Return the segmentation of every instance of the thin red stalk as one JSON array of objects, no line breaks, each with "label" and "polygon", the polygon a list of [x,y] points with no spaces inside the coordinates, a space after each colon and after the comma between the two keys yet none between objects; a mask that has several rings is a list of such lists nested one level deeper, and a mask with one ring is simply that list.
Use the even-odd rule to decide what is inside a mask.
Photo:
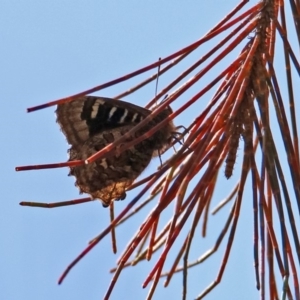
[{"label": "thin red stalk", "polygon": [[[111,230],[111,234],[112,250],[115,255],[117,253],[117,249],[116,238],[115,226],[112,226]],[[110,222],[113,223],[114,219],[114,202],[113,200],[110,204],[109,208],[110,212]]]},{"label": "thin red stalk", "polygon": [[[251,139],[251,145],[250,142],[248,146],[249,148],[249,153],[247,154],[249,157],[249,161],[251,169],[252,180],[252,184],[253,206],[253,231],[254,247],[253,251],[254,259],[254,264],[256,279],[256,286],[258,290],[262,287],[261,294],[262,295],[264,295],[264,286],[260,284],[259,269],[259,264],[258,243],[258,198],[257,191],[258,185],[257,181],[256,166],[255,162],[253,145]],[[261,251],[264,252],[264,238],[265,237],[261,236]]]},{"label": "thin red stalk", "polygon": [[[138,248],[136,252],[136,254],[134,259],[130,264],[132,267],[133,263],[136,264],[143,256],[144,251],[143,250],[149,237],[150,233],[150,231],[148,231],[146,235],[145,235]],[[145,255],[144,256],[145,258]]]},{"label": "thin red stalk", "polygon": [[[265,297],[265,254],[266,256],[265,249],[265,228],[264,211],[263,202],[264,196],[265,174],[266,169],[265,168],[265,155],[263,154],[261,165],[261,177],[259,180],[259,175],[257,169],[256,172],[257,179],[259,182],[258,186],[259,192],[259,210],[260,232],[260,246],[261,244],[260,253],[260,258],[261,262],[260,267],[261,291],[262,298],[264,299]],[[269,248],[268,251],[270,250]],[[272,255],[272,250],[271,253]]]},{"label": "thin red stalk", "polygon": [[[269,274],[269,289],[270,299],[279,299],[277,294],[275,277],[274,272],[274,260],[273,249],[274,247],[268,227],[272,227],[273,229],[273,221],[271,217],[269,219],[269,220],[266,218],[268,226],[266,231],[267,237],[267,255]],[[264,154],[261,169],[261,178],[264,183],[266,180],[267,190],[267,204],[269,208],[268,212],[264,211],[264,194],[261,193],[260,202],[261,209],[264,213],[264,215],[272,216],[272,197],[269,182],[265,177],[265,165]],[[260,186],[260,190],[264,191],[264,186]],[[264,276],[263,279],[264,281]]]},{"label": "thin red stalk", "polygon": [[[171,268],[167,273],[167,277],[164,283],[164,287],[167,287],[169,284],[172,278],[172,277],[176,271],[177,265],[178,265],[181,258],[185,250],[187,243],[187,236],[184,242],[183,242],[181,247],[177,255]],[[161,274],[161,277],[166,276],[163,274]]]},{"label": "thin red stalk", "polygon": [[[147,260],[150,260],[152,255],[153,247],[155,243],[155,239],[158,222],[158,218],[154,223],[152,228],[150,240],[148,250],[146,257]],[[167,191],[174,172],[174,168],[172,168],[168,174],[167,174],[164,186],[162,190],[161,196],[159,202],[163,202]]]},{"label": "thin red stalk", "polygon": [[291,272],[293,277],[294,285],[294,292],[296,300],[298,300],[300,299],[299,286],[299,282],[297,274],[297,268],[294,261],[293,254],[291,250],[291,248],[290,243],[288,238],[287,237],[288,245],[288,250],[287,252],[289,257],[291,268]]},{"label": "thin red stalk", "polygon": [[135,214],[137,213],[149,203],[149,202],[153,200],[154,196],[151,196],[149,197],[143,202],[138,206],[134,208],[134,210],[127,215],[122,218],[118,223],[116,226],[118,226],[126,221]]},{"label": "thin red stalk", "polygon": [[[275,56],[275,51],[276,33],[276,26],[274,22],[272,20],[269,24],[268,32],[265,38],[266,38],[266,43],[265,41],[266,48],[265,50],[272,59],[272,62]],[[275,5],[273,14],[274,18],[278,17],[278,9],[277,5]]]},{"label": "thin red stalk", "polygon": [[85,164],[84,161],[78,160],[74,160],[76,161],[71,161],[60,163],[48,164],[36,165],[20,166],[15,168],[16,171],[22,171],[35,170],[48,169],[53,168],[72,167],[83,165]]},{"label": "thin red stalk", "polygon": [[141,185],[142,185],[150,180],[157,172],[156,170],[155,172],[154,172],[150,175],[140,180],[133,183],[127,190],[132,190]]},{"label": "thin red stalk", "polygon": [[216,214],[217,212],[233,199],[233,198],[237,192],[239,184],[240,183],[237,183],[230,194],[223,200],[213,209],[211,213],[212,213],[212,215]]},{"label": "thin red stalk", "polygon": [[205,237],[206,235],[207,221],[208,223],[208,217],[211,201],[213,194],[214,191],[216,186],[217,173],[216,171],[214,178],[209,182],[208,183],[206,194],[207,200],[207,205],[205,206],[203,223],[202,230],[202,237]]},{"label": "thin red stalk", "polygon": [[[195,149],[195,146],[209,131],[209,128],[216,117],[218,113],[219,109],[221,109],[225,104],[225,99],[224,99],[205,121],[203,123],[203,119],[206,117],[202,114],[198,120],[196,120],[198,124],[195,124],[194,128],[191,129],[191,132],[186,141],[179,151],[178,151],[176,155],[180,157],[186,149]],[[172,157],[169,163],[172,165]],[[189,144],[193,142],[193,145]]]},{"label": "thin red stalk", "polygon": [[163,266],[162,264],[159,268],[153,281],[151,287],[147,296],[146,300],[151,300],[157,286],[158,282],[160,278],[160,274],[162,270]]},{"label": "thin red stalk", "polygon": [[[156,238],[155,243],[155,247],[154,251],[156,251],[162,246],[164,242],[163,237],[164,239],[164,236],[169,229],[170,223],[168,223],[161,231]],[[136,264],[140,261],[146,259],[147,249],[146,249],[141,253],[138,252],[141,250],[141,246],[138,248],[136,257],[130,262],[126,262],[128,263],[124,264],[124,267],[137,265]],[[147,231],[149,232],[145,235],[143,240],[141,244],[146,240],[150,233],[150,231]],[[110,270],[111,273],[115,272],[117,268],[114,268]],[[119,263],[118,261],[117,264]]]},{"label": "thin red stalk", "polygon": [[54,208],[64,206],[75,205],[93,201],[96,199],[92,199],[89,197],[85,197],[87,198],[75,199],[71,200],[52,203],[47,203],[31,202],[27,202],[25,201],[18,203],[22,206],[38,207],[45,208]]},{"label": "thin red stalk", "polygon": [[[239,214],[241,205],[245,182],[247,177],[248,169],[243,167],[243,171],[241,175],[241,177],[237,198],[235,204],[232,227],[229,235],[228,240],[227,246],[225,251],[221,266],[218,273],[217,277],[212,284],[205,289],[196,299],[201,299],[206,295],[221,281],[223,273],[225,269],[231,249],[231,248],[235,234],[236,226],[239,218]],[[244,160],[243,166],[249,164],[248,158],[247,156]]]},{"label": "thin red stalk", "polygon": [[151,258],[153,253],[153,248],[155,244],[155,239],[158,225],[159,219],[159,215],[156,220],[153,222],[152,227],[150,238],[149,244],[146,256],[146,258],[148,261],[152,259]]},{"label": "thin red stalk", "polygon": [[[290,109],[291,121],[293,136],[293,144],[295,151],[295,156],[298,162],[298,166],[300,165],[299,158],[300,160],[299,153],[299,141],[298,137],[297,126],[295,108],[295,100],[294,98],[293,87],[291,69],[290,61],[289,56],[284,46],[283,48],[285,59],[285,66],[287,81],[287,89],[289,96],[289,103]],[[287,36],[286,22],[285,17],[284,6],[280,6],[280,8],[282,23],[283,29],[285,33],[285,36]]]},{"label": "thin red stalk", "polygon": [[[153,188],[151,192],[152,195],[156,195],[161,191],[166,192],[170,184],[177,176],[180,171],[179,165],[180,167],[180,165],[184,160],[188,154],[188,151],[185,153],[180,157],[177,158],[181,160],[176,161],[171,168],[173,169],[172,174],[170,177],[170,173],[167,173]],[[165,195],[162,193],[160,197],[161,198],[163,198]],[[167,161],[166,163],[165,161],[164,166],[168,165]]]}]

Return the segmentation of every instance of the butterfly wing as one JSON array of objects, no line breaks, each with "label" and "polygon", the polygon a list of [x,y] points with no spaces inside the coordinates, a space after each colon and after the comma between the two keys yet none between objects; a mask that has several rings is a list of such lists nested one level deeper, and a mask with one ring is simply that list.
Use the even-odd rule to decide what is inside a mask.
[{"label": "butterfly wing", "polygon": [[[76,184],[79,188],[80,192],[84,192],[89,194],[94,198],[101,199],[104,206],[108,206],[113,199],[124,199],[126,195],[125,191],[132,183],[144,170],[150,162],[153,152],[150,141],[146,141],[124,151],[117,151],[120,153],[107,158],[99,159],[87,165],[79,166],[71,168],[70,175],[76,176]],[[114,128],[95,134],[84,143],[79,150],[73,147],[69,150],[70,157],[70,161],[75,160],[84,160],[102,149],[109,144],[122,137],[127,132],[132,129],[135,125],[127,125],[119,128]],[[129,137],[126,142],[132,141],[134,137]]]},{"label": "butterfly wing", "polygon": [[132,124],[136,124],[151,113],[151,111],[146,109],[124,101],[101,97],[89,96],[82,97],[69,102],[58,105],[56,112],[57,116],[57,121],[69,144],[75,147],[81,144],[94,135],[105,130]]}]

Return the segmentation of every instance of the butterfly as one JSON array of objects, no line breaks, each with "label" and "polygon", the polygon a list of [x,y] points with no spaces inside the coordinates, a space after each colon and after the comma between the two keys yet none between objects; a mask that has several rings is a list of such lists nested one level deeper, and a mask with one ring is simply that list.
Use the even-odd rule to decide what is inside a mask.
[{"label": "butterfly", "polygon": [[[136,105],[124,101],[108,98],[92,96],[85,96],[70,102],[59,104],[56,111],[57,118],[57,122],[71,147],[68,151],[69,155],[69,161],[86,159],[116,140],[120,138],[145,118],[150,115],[152,111]],[[80,193],[87,193],[94,199],[100,199],[105,207],[109,206],[112,201],[125,199],[126,195],[126,190],[133,182],[145,169],[149,164],[152,158],[164,152],[171,144],[175,127],[172,121],[151,136],[132,147],[124,151],[115,151],[119,153],[107,158],[99,159],[89,164],[70,168],[69,176],[75,176],[76,180],[75,184],[79,189]],[[129,142],[142,135],[169,116],[172,112],[171,108],[167,107],[143,127],[125,141]],[[121,149],[121,145],[116,148]]]}]

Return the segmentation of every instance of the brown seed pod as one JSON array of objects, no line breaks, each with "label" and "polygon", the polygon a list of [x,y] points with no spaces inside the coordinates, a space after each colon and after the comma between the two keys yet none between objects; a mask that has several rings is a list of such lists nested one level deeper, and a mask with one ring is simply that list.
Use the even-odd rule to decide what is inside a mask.
[{"label": "brown seed pod", "polygon": [[226,163],[225,168],[225,177],[228,179],[232,176],[233,172],[234,165],[236,160],[236,156],[240,138],[243,131],[243,123],[242,119],[238,113],[236,118],[233,121],[230,128],[229,135],[230,133],[229,140],[229,146],[227,156],[225,162]]}]

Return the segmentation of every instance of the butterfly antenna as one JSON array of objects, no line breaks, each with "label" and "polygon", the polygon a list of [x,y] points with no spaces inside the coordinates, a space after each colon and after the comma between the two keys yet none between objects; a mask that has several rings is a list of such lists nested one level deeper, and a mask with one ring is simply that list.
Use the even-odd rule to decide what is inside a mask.
[{"label": "butterfly antenna", "polygon": [[[161,64],[159,64],[158,67],[157,75],[156,80],[155,93],[155,97],[156,99],[158,88],[158,83],[160,72],[160,68]],[[160,63],[161,59],[160,56],[158,60]]]},{"label": "butterfly antenna", "polygon": [[[158,88],[158,84],[160,72],[160,68],[161,64],[159,64],[158,67],[156,80],[155,91],[155,99],[157,96]],[[158,151],[158,154],[161,166],[162,166],[162,162],[161,155],[160,151]],[[160,56],[158,60],[160,63],[161,59]]]}]

